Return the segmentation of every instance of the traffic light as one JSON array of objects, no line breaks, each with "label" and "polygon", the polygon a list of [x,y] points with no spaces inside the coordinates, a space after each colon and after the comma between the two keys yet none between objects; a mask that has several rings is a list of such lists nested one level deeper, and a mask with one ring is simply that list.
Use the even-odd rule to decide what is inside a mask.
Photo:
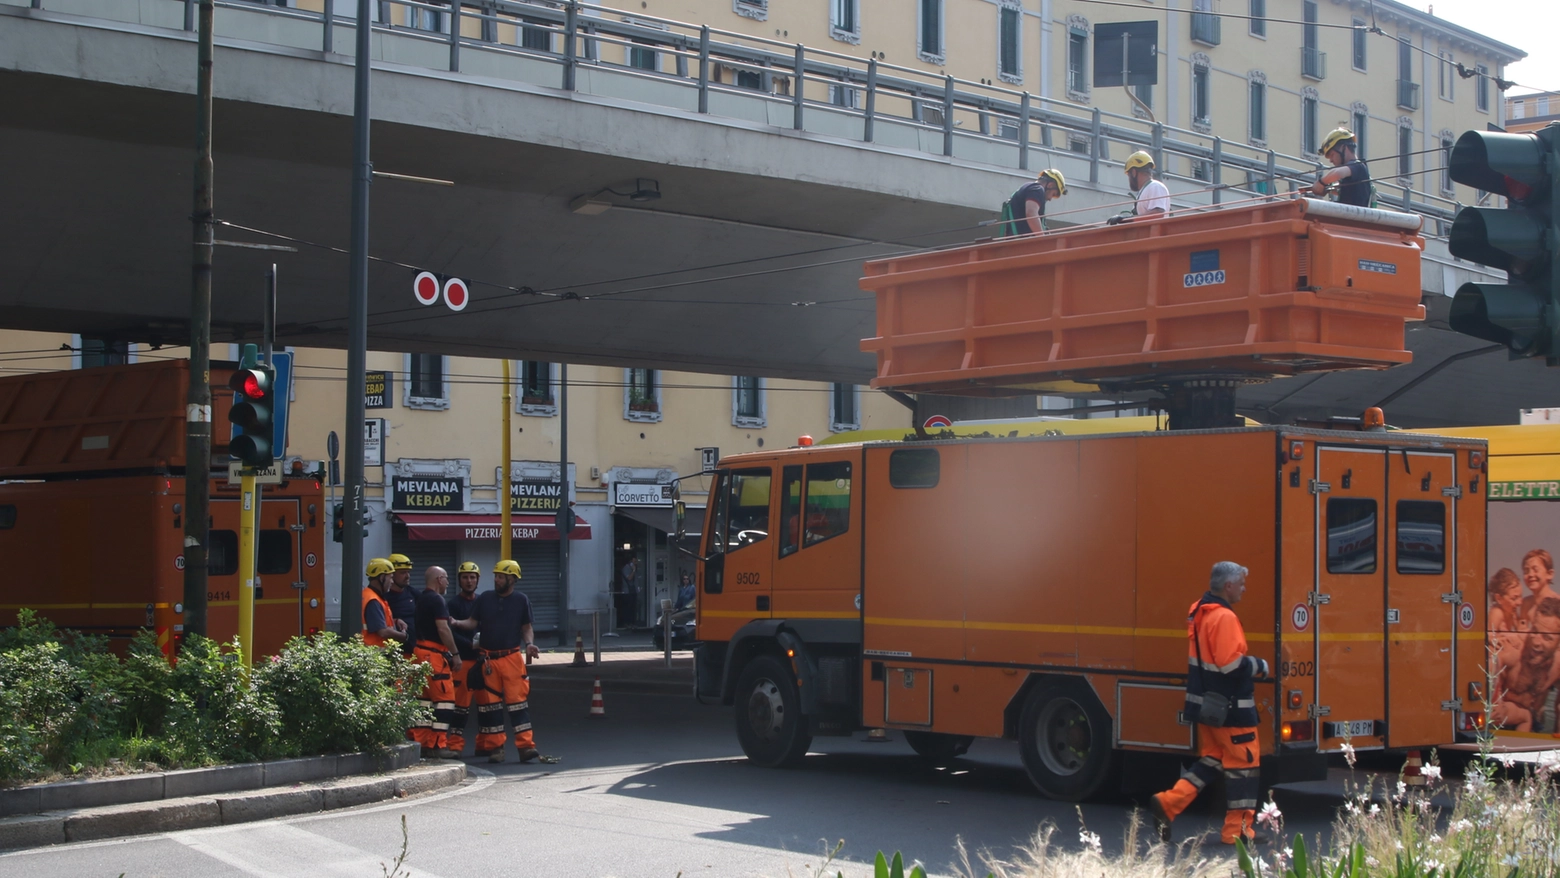
[{"label": "traffic light", "polygon": [[1449,323],[1456,332],[1507,345],[1511,359],[1544,356],[1551,367],[1560,364],[1560,262],[1554,256],[1560,249],[1560,235],[1553,212],[1560,195],[1560,123],[1532,133],[1465,131],[1450,153],[1449,172],[1452,180],[1508,198],[1506,209],[1465,207],[1458,213],[1449,235],[1449,251],[1455,256],[1507,271],[1509,284],[1466,283],[1457,290],[1450,308]]},{"label": "traffic light", "polygon": [[570,534],[576,525],[577,518],[572,508],[572,503],[564,502],[556,514],[556,526],[561,537]]},{"label": "traffic light", "polygon": [[345,512],[343,503],[336,503],[333,508],[333,524],[332,537],[334,541],[339,543],[343,541],[344,536]]},{"label": "traffic light", "polygon": [[229,420],[243,430],[242,434],[234,436],[230,444],[230,456],[239,459],[246,467],[263,468],[271,466],[274,460],[273,455],[274,370],[267,366],[253,365],[246,359],[247,364],[234,371],[228,386],[239,395],[229,411]]}]

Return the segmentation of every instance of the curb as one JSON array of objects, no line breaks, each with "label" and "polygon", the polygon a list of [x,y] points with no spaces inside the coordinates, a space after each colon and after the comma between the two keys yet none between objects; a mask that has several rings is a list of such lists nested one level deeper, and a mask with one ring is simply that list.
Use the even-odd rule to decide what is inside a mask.
[{"label": "curb", "polygon": [[332,780],[315,785],[268,789],[211,796],[197,796],[83,808],[0,819],[0,849],[14,849],[154,833],[163,833],[314,813],[425,793],[461,784],[467,773],[463,762],[425,764],[402,769],[390,775]]},{"label": "curb", "polygon": [[60,782],[0,790],[0,817],[203,796],[402,769],[419,764],[420,746],[411,741],[394,744],[382,752],[339,754],[163,772],[153,772],[90,780]]}]

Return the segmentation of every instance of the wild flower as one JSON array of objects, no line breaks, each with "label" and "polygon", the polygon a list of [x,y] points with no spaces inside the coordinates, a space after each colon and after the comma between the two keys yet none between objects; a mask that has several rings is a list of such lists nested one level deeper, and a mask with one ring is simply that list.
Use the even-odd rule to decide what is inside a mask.
[{"label": "wild flower", "polygon": [[1282,825],[1282,813],[1274,801],[1268,800],[1263,806],[1256,818],[1256,824],[1261,825],[1268,825],[1275,831],[1280,830]]},{"label": "wild flower", "polygon": [[1086,830],[1080,830],[1079,835],[1080,842],[1098,854],[1102,849],[1101,837],[1096,833]]},{"label": "wild flower", "polygon": [[1381,814],[1381,809],[1378,803],[1371,803],[1369,810],[1369,814],[1373,816]]},{"label": "wild flower", "polygon": [[1421,768],[1421,773],[1426,780],[1428,785],[1434,785],[1441,777],[1442,771],[1439,765],[1426,765]]},{"label": "wild flower", "polygon": [[1346,762],[1350,769],[1355,768],[1356,760],[1356,756],[1355,749],[1349,741],[1345,741],[1342,746],[1342,751]]}]

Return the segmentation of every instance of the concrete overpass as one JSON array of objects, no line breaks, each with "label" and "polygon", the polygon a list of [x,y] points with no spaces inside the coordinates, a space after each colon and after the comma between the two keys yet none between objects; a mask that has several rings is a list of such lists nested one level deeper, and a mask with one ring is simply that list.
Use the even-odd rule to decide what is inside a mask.
[{"label": "concrete overpass", "polygon": [[[1138,146],[1209,161],[1215,181],[1307,170],[1301,162],[1122,117],[1089,115],[996,88],[815,54],[804,58],[805,101],[794,95],[795,47],[585,7],[581,16],[545,6],[500,6],[523,11],[546,35],[544,49],[403,28],[375,28],[374,155],[377,170],[453,180],[453,188],[380,179],[373,193],[370,344],[376,349],[527,358],[866,383],[874,365],[856,343],[873,332],[873,302],[855,286],[861,260],[889,252],[986,236],[997,204],[1036,168],[1057,165],[1069,176],[1068,220],[1098,221],[1126,198],[1119,162]],[[0,223],[0,325],[180,343],[187,315],[195,44],[181,0],[0,0],[0,143],[11,169]],[[296,246],[297,253],[219,248],[213,312],[217,340],[255,337],[263,266],[281,263],[281,342],[326,347],[344,344],[352,79],[352,20],[237,2],[219,4],[215,95],[219,239]],[[1432,327],[1409,332],[1417,363],[1385,374],[1357,373],[1256,387],[1242,401],[1268,419],[1353,412],[1434,371],[1394,401],[1394,423],[1510,422],[1519,406],[1560,405],[1538,368],[1496,354],[1445,362],[1482,344]],[[418,268],[471,280],[474,302],[461,313],[415,305],[410,281]],[[1453,261],[1434,240],[1424,266],[1426,298],[1433,303],[1484,269]],[[1251,193],[1173,177],[1171,187],[1187,205],[1248,197]],[[1390,200],[1444,219],[1453,207],[1421,193],[1387,191]],[[714,65],[750,74],[751,89],[715,82]],[[625,63],[645,45],[653,47],[656,71]],[[638,201],[631,193],[651,188],[660,198]]]}]

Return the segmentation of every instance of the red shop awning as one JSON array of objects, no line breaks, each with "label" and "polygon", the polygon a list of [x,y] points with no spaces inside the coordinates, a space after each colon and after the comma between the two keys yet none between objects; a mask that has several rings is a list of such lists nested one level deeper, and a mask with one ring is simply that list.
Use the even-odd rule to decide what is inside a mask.
[{"label": "red shop awning", "polygon": [[[406,525],[409,538],[415,540],[498,540],[500,536],[500,516],[495,514],[435,513],[411,513],[395,512],[394,516]],[[511,539],[516,540],[533,540],[554,541],[559,538],[554,517],[548,514],[514,514],[511,518]],[[576,511],[576,524],[569,536],[575,540],[591,539],[590,523]]]}]

